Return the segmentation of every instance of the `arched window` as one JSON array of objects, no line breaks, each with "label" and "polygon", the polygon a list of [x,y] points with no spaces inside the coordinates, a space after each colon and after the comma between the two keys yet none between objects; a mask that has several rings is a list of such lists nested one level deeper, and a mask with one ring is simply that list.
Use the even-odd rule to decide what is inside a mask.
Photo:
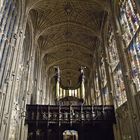
[{"label": "arched window", "polygon": [[115,108],[119,107],[120,106],[127,100],[126,96],[126,92],[123,79],[122,68],[120,64],[119,56],[118,53],[117,46],[114,33],[113,29],[110,23],[108,30],[109,34],[108,39],[108,46],[107,50],[108,48],[109,62],[111,67],[112,77],[113,75],[114,92],[114,96]]},{"label": "arched window", "polygon": [[127,47],[135,34],[139,27],[140,21],[140,15],[137,10],[136,5],[134,1],[135,0],[121,0],[119,3],[119,18],[120,24],[122,28],[123,36],[124,39],[125,41]]}]

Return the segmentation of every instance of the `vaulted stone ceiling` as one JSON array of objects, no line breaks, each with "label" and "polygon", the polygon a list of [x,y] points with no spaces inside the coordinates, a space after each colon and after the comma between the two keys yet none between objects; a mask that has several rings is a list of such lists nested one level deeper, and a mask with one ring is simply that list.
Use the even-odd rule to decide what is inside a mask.
[{"label": "vaulted stone ceiling", "polygon": [[[92,68],[93,58],[95,50],[100,46],[95,45],[97,44],[97,40],[101,40],[102,28],[103,24],[106,14],[106,10],[108,7],[108,0],[27,0],[27,4],[29,8],[29,13],[33,24],[35,36],[36,43],[41,50],[43,57],[43,61],[45,61],[46,67],[46,73],[54,73],[54,66],[59,66],[61,71],[61,81],[63,86],[68,87],[68,86],[75,87],[78,85],[78,81],[80,73],[79,69],[82,65],[86,67],[86,76],[88,77]],[[68,84],[71,83],[71,85]]]}]

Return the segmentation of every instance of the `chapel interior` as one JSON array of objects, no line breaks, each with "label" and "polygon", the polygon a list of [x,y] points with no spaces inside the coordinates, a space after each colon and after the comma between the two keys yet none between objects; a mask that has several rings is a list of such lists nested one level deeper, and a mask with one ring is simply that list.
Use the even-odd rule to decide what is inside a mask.
[{"label": "chapel interior", "polygon": [[0,0],[0,140],[140,140],[140,0]]}]

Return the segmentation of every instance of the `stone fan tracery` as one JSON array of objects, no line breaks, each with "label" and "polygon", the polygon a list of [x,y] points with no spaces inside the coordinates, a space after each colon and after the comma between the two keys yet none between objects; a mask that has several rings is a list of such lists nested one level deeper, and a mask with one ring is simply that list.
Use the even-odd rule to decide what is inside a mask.
[{"label": "stone fan tracery", "polygon": [[44,0],[39,1],[39,0],[34,1],[30,0],[28,3],[30,11],[30,16],[32,20],[33,26],[35,30],[35,38],[36,42],[42,53],[41,54],[46,66],[46,73],[48,70],[50,75],[53,75],[54,71],[49,69],[53,69],[53,66],[58,65],[60,66],[60,70],[62,70],[62,84],[65,85],[66,81],[70,78],[73,87],[77,85],[79,73],[75,79],[75,75],[80,72],[78,71],[81,66],[85,66],[88,68],[87,71],[86,76],[88,76],[90,72],[89,70],[92,65],[92,61],[93,57],[92,56],[97,46],[96,44],[97,40],[101,38],[101,30],[102,22],[104,19],[106,13],[105,4],[107,6],[107,2],[100,0],[101,2],[88,0],[89,1],[77,0],[68,0],[70,1],[62,0],[54,0],[52,1],[48,0]]}]

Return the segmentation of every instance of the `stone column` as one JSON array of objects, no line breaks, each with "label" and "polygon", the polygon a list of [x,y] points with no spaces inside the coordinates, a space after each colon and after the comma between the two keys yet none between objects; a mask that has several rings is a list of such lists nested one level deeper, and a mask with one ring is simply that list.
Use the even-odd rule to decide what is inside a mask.
[{"label": "stone column", "polygon": [[[25,125],[25,116],[26,108],[26,104],[30,104],[31,102],[31,97],[33,93],[32,94],[33,90],[33,82],[34,76],[33,78],[34,74],[35,58],[35,53],[34,41],[33,37],[31,41],[32,46],[28,46],[30,47],[30,51],[25,53],[28,53],[29,61],[28,63],[29,67],[27,73],[26,85],[25,89],[26,88],[24,92],[24,89],[20,91],[20,94],[25,94],[25,97],[21,99],[20,108],[21,113],[19,125],[19,130],[17,130],[18,138],[18,140],[25,140],[27,139],[28,129],[28,125]],[[24,73],[23,72],[23,76],[22,78],[24,77]],[[21,85],[22,86],[23,86],[22,82]]]},{"label": "stone column", "polygon": [[[103,105],[104,104],[103,100],[103,96],[101,91],[102,89],[102,83],[100,69],[100,62],[101,58],[99,52],[99,50],[96,50],[96,59],[97,57],[96,61],[96,65],[98,76],[99,87],[101,99],[101,104]],[[99,44],[98,43],[98,45],[99,45]]]},{"label": "stone column", "polygon": [[84,68],[86,67],[81,67],[81,97],[84,101],[85,99],[85,79]]},{"label": "stone column", "polygon": [[95,89],[95,78],[94,80],[95,75],[93,78],[93,86],[94,94],[93,92],[94,96],[94,100],[95,100],[94,104],[97,105],[98,104],[97,101],[97,93]]},{"label": "stone column", "polygon": [[[109,59],[107,51],[108,51],[107,48],[107,44],[106,33],[103,37],[103,46],[102,44],[103,52],[104,60],[105,64],[105,68],[107,79],[107,84],[109,92],[109,104],[112,105],[113,105],[113,83],[111,70],[111,66],[109,62]],[[108,29],[107,31],[108,27],[107,29],[108,24],[107,24],[105,29],[104,32],[107,33],[108,33]]]},{"label": "stone column", "polygon": [[43,97],[42,104],[44,104],[45,106],[46,102],[45,104],[46,96],[46,80],[47,82],[46,78],[46,74],[44,74],[43,83],[42,89],[43,95],[42,99]]},{"label": "stone column", "polygon": [[94,60],[95,56],[93,56],[92,61],[92,74],[91,79],[92,77],[92,83],[93,93],[91,94],[94,94],[94,104],[92,102],[92,105],[95,105],[93,104],[97,105],[97,99],[96,95],[97,95],[95,87],[96,82],[95,84],[96,80],[95,82],[96,74],[96,66]]},{"label": "stone column", "polygon": [[57,73],[56,82],[56,96],[57,100],[59,100],[60,94],[60,70],[58,66],[56,72]]},{"label": "stone column", "polygon": [[92,83],[90,79],[89,88],[88,93],[89,91],[88,95],[89,93],[89,105],[92,105],[92,100],[91,95],[91,91]]},{"label": "stone column", "polygon": [[48,80],[48,91],[47,89],[48,93],[47,92],[48,96],[48,100],[47,98],[48,101],[48,104],[51,105],[51,83],[52,77],[49,77]]},{"label": "stone column", "polygon": [[45,86],[46,90],[45,101],[46,106],[47,105],[49,104],[49,77],[47,72],[46,74],[46,88]]},{"label": "stone column", "polygon": [[[25,37],[23,33],[20,37],[21,37],[19,48],[17,52],[17,54],[16,59],[13,60],[17,60],[15,62],[14,70],[15,74],[15,76],[13,80],[14,81],[11,88],[11,94],[14,96],[11,96],[11,101],[10,106],[11,110],[9,112],[9,121],[8,119],[9,128],[7,128],[7,137],[8,139],[11,138],[12,133],[11,133],[13,130],[13,123],[16,123],[17,120],[17,122],[19,121],[17,116],[15,119],[14,116],[16,113],[18,116],[19,111],[18,113],[20,107],[18,101],[18,94],[19,84],[20,68],[20,62],[21,58],[22,50],[24,39],[24,38]],[[27,97],[25,92],[27,91],[24,91],[24,97],[25,95],[24,99],[26,100]],[[16,105],[18,109],[17,111],[15,110],[17,109],[12,107],[15,105]],[[16,134],[16,127],[14,131],[15,131]]]},{"label": "stone column", "polygon": [[[37,81],[36,86],[36,92],[35,90],[36,94],[36,104],[40,104],[40,89],[41,75],[41,68],[40,55],[40,49],[38,48],[36,48],[36,83]],[[36,46],[37,46],[37,45],[36,44]]]},{"label": "stone column", "polygon": [[[13,48],[11,53],[10,51],[11,60],[9,57],[8,62],[9,66],[8,67],[8,78],[5,80],[7,81],[3,86],[3,91],[5,91],[5,96],[3,104],[3,110],[2,115],[3,113],[1,125],[0,139],[6,140],[9,139],[9,132],[11,125],[12,113],[14,113],[14,98],[16,93],[14,92],[17,92],[18,83],[19,66],[21,51],[22,50],[21,48],[23,44],[24,36],[24,34],[20,36],[21,30],[18,28],[23,27],[25,26],[21,26],[23,25],[27,25],[23,22],[21,21],[22,25],[20,24],[21,16],[19,12],[19,14],[20,16],[17,16],[17,21],[13,23],[14,27],[14,32],[18,32],[16,39],[15,37],[11,39],[13,43]],[[7,25],[12,27],[13,28],[11,20],[9,20]],[[7,29],[8,31],[8,26]],[[13,36],[13,33],[12,34]]]}]

